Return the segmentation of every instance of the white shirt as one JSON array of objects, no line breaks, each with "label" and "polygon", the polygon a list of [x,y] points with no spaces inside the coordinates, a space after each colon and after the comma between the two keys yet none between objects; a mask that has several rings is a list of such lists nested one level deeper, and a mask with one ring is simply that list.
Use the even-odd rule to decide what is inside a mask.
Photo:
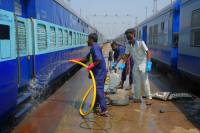
[{"label": "white shirt", "polygon": [[147,65],[147,54],[146,52],[148,49],[146,45],[143,40],[137,39],[135,37],[135,44],[132,46],[131,42],[127,43],[126,47],[125,54],[127,54],[131,53],[133,58],[134,64],[133,70],[134,69],[135,69],[139,68],[140,72],[141,70],[145,70]]}]

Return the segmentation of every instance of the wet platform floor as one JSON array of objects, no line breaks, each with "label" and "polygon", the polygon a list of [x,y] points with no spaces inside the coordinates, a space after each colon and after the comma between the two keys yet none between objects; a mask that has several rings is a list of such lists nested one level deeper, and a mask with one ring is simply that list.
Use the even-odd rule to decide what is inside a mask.
[{"label": "wet platform floor", "polygon": [[[148,99],[142,98],[142,103],[131,103],[127,106],[114,106],[108,105],[109,117],[104,117],[98,116],[93,112],[85,118],[81,117],[79,113],[79,107],[83,97],[92,84],[92,80],[88,79],[88,72],[83,68],[78,72],[59,89],[42,104],[30,115],[11,132],[14,133],[19,133],[24,132],[33,133],[31,132],[49,133],[53,132],[58,133],[102,133],[106,132],[113,133],[125,133],[129,132],[144,133],[163,133],[167,132],[172,133],[199,133],[200,129],[200,125],[195,122],[186,119],[185,117],[191,114],[196,109],[200,109],[200,102],[199,98],[192,100],[164,101],[154,99],[152,106],[146,106],[145,101]],[[152,93],[157,92],[169,91],[173,93],[184,92],[189,92],[171,79],[167,78],[158,72],[153,68],[151,73],[149,74],[149,78],[151,90]],[[83,112],[85,112],[89,109],[92,102],[92,98],[93,92],[91,91],[85,102],[83,109]],[[109,44],[106,44],[102,49],[104,53],[104,57],[108,57],[108,51],[110,48]],[[134,90],[125,91],[127,96],[132,99]],[[176,112],[172,112],[160,113],[159,110],[172,111],[178,111]],[[128,86],[128,82],[126,81],[124,86],[124,90]],[[141,96],[144,94],[143,87],[141,90]],[[122,73],[119,70],[118,73]]]}]

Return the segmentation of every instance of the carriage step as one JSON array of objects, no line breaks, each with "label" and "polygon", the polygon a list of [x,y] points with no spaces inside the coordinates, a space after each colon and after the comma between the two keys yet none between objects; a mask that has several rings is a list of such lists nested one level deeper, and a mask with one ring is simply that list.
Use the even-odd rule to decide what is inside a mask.
[{"label": "carriage step", "polygon": [[27,104],[24,108],[17,113],[15,114],[15,118],[18,118],[20,116],[32,106],[32,104]]},{"label": "carriage step", "polygon": [[27,99],[31,96],[31,94],[27,94],[25,95],[24,95],[21,97],[17,99],[17,105],[18,105]]}]

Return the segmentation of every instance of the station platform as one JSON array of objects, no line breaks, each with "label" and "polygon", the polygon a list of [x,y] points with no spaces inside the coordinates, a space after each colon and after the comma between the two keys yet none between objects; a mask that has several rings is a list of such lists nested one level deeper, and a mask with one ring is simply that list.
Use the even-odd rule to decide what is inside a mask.
[{"label": "station platform", "polygon": [[[30,133],[35,132],[44,133],[53,133],[51,132],[60,133],[102,133],[106,132],[113,133],[126,133],[130,132],[143,133],[167,133],[165,132],[174,133],[199,133],[200,129],[200,125],[196,122],[186,119],[190,116],[195,114],[200,108],[200,100],[197,96],[193,95],[196,98],[193,100],[187,100],[183,99],[172,101],[164,101],[156,99],[153,99],[153,104],[149,106],[146,105],[147,98],[141,98],[143,103],[131,103],[126,106],[116,106],[108,105],[108,111],[109,117],[103,117],[97,115],[93,112],[86,117],[82,117],[79,113],[79,107],[83,98],[85,94],[92,84],[92,80],[88,79],[88,73],[85,68],[81,68],[74,76],[67,81],[52,95],[32,113],[15,128],[11,133]],[[149,75],[149,80],[152,93],[159,92],[164,92],[168,91],[172,93],[190,93],[176,82],[172,79],[166,77],[160,73],[155,70],[157,69],[153,67],[151,72]],[[85,112],[89,109],[92,102],[92,98],[93,92],[91,91],[84,104],[83,108],[83,112]],[[109,43],[102,48],[106,62],[109,53],[110,47]],[[131,90],[126,91],[126,96],[132,99],[134,94],[134,88]],[[175,112],[170,112],[160,113],[160,110],[169,111],[177,111]],[[128,80],[126,80],[123,90],[128,86]],[[144,95],[143,87],[141,90],[141,96]],[[122,73],[119,70],[118,73]]]}]

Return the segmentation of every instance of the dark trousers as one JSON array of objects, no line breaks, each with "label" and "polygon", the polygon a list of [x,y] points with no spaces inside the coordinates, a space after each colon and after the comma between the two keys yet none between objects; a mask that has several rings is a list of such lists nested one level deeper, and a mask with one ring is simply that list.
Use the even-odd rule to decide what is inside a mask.
[{"label": "dark trousers", "polygon": [[94,80],[96,81],[96,97],[95,106],[99,106],[99,104],[102,111],[107,111],[107,107],[104,97],[104,93],[103,95],[104,91],[104,87],[105,79],[98,79]]},{"label": "dark trousers", "polygon": [[[134,64],[133,62],[130,62],[131,68],[129,78],[129,84],[133,84],[133,80],[132,71]],[[126,69],[123,69],[122,74],[121,80],[124,81],[126,81]]]}]

